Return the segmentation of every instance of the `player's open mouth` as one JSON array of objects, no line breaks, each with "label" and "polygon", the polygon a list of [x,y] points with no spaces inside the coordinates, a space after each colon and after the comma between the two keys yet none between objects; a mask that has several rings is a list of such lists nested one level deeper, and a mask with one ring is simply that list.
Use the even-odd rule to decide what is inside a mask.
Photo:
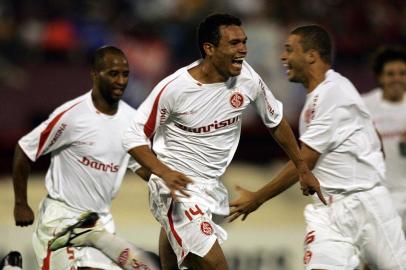
[{"label": "player's open mouth", "polygon": [[234,58],[232,61],[232,65],[238,68],[241,68],[242,66],[243,60],[244,62],[244,57],[237,57],[239,58]]},{"label": "player's open mouth", "polygon": [[286,63],[282,65],[284,66],[286,70],[286,74],[289,74],[292,70],[292,69],[291,65],[290,65]]}]

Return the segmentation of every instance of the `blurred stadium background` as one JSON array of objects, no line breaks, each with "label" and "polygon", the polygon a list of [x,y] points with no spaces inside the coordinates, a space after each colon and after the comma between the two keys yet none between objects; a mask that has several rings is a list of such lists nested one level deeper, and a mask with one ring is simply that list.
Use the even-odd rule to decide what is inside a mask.
[{"label": "blurred stadium background", "polygon": [[[306,93],[301,87],[287,82],[279,58],[284,38],[292,27],[305,23],[320,23],[332,32],[337,46],[335,69],[350,78],[362,93],[374,87],[375,83],[370,70],[368,58],[378,46],[386,44],[406,45],[406,6],[403,0],[231,0],[0,0],[0,95],[1,105],[0,124],[0,256],[12,249],[18,249],[23,252],[26,270],[36,269],[30,244],[33,227],[15,228],[12,219],[13,197],[10,173],[14,146],[19,138],[46,118],[56,106],[90,89],[91,85],[88,62],[89,56],[95,48],[105,44],[113,44],[123,49],[127,54],[131,67],[131,77],[125,99],[136,108],[157,82],[169,73],[199,57],[196,44],[195,31],[198,22],[210,12],[228,12],[241,17],[248,39],[248,61],[270,86],[276,96],[285,103],[285,114],[296,131],[297,119]],[[269,203],[261,210],[251,215],[247,221],[226,225],[229,232],[229,239],[224,248],[233,269],[301,269],[303,227],[302,209],[308,199],[300,196],[298,187],[294,187],[285,194]],[[231,188],[237,183],[254,189],[264,184],[266,179],[270,179],[285,158],[283,154],[267,133],[252,110],[244,118],[243,135],[234,162],[223,179]],[[156,251],[159,227],[147,210],[146,185],[134,176],[129,175],[113,206],[119,234],[148,249]],[[48,158],[42,158],[33,166],[33,174],[29,183],[29,197],[32,208],[36,208],[40,200],[44,196],[43,177],[48,162]]]}]

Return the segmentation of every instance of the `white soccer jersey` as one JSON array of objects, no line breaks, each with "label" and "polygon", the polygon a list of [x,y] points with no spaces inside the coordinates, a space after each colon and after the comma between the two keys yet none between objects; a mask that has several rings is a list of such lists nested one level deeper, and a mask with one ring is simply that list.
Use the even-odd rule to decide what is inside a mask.
[{"label": "white soccer jersey", "polygon": [[231,161],[239,142],[242,114],[249,104],[253,103],[268,129],[277,126],[282,118],[282,103],[276,100],[271,92],[256,72],[244,61],[240,76],[232,77],[225,83],[202,84],[194,79],[187,70],[200,63],[197,61],[190,65],[180,69],[160,82],[154,89],[138,110],[138,115],[130,130],[125,133],[124,145],[127,150],[142,145],[149,144],[149,138],[155,133],[153,145],[153,149],[160,160],[172,168],[184,173],[193,179],[196,183],[209,185],[211,181],[217,182]]},{"label": "white soccer jersey", "polygon": [[379,139],[376,133],[369,113],[358,92],[349,80],[332,70],[326,72],[326,79],[321,83],[308,95],[300,117],[300,140],[321,154],[313,172],[320,182],[323,192],[330,194],[342,194],[369,189],[378,184],[384,177],[385,167]]},{"label": "white soccer jersey", "polygon": [[401,188],[404,190],[406,187],[406,158],[400,155],[399,144],[403,132],[406,132],[406,94],[401,102],[396,103],[385,101],[382,96],[382,89],[375,89],[363,96],[364,101],[370,111],[376,128],[381,135],[384,147],[386,166],[387,169],[385,183],[389,189],[394,190]]},{"label": "white soccer jersey", "polygon": [[128,129],[132,120],[135,116],[136,111],[124,102],[120,101],[117,113],[111,116],[101,113],[94,107],[91,97],[91,91],[60,106],[51,114],[49,118],[25,136],[19,140],[19,144],[27,156],[33,161],[44,154],[51,153],[51,163],[45,178],[47,191],[52,198],[62,201],[72,207],[82,211],[90,210],[102,213],[110,211],[111,202],[120,186],[127,167],[135,171],[140,167],[123,148],[121,142],[124,131]]}]

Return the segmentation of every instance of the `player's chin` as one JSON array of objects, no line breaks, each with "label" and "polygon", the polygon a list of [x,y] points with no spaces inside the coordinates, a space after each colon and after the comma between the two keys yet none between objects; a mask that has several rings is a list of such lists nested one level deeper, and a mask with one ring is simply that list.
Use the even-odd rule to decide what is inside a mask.
[{"label": "player's chin", "polygon": [[232,69],[234,70],[230,70],[230,77],[232,77],[239,76],[241,73],[241,69]]},{"label": "player's chin", "polygon": [[301,83],[302,81],[298,78],[293,75],[295,74],[289,74],[288,76],[288,80],[291,82],[297,83]]},{"label": "player's chin", "polygon": [[114,102],[119,102],[122,98],[123,95],[122,94],[118,95],[117,94],[113,94],[111,97],[111,100]]}]

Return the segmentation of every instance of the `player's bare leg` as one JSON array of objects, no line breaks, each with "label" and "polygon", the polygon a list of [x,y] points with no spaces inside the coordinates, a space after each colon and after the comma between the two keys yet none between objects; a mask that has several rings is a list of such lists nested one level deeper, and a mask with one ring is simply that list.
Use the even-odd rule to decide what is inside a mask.
[{"label": "player's bare leg", "polygon": [[159,240],[159,255],[160,259],[161,267],[162,270],[177,270],[178,268],[176,255],[173,250],[167,237],[165,230],[162,227],[161,230]]},{"label": "player's bare leg", "polygon": [[190,267],[194,270],[227,270],[229,269],[223,252],[217,240],[208,253],[203,257],[198,256],[192,253],[188,254],[185,260],[185,264]]}]

